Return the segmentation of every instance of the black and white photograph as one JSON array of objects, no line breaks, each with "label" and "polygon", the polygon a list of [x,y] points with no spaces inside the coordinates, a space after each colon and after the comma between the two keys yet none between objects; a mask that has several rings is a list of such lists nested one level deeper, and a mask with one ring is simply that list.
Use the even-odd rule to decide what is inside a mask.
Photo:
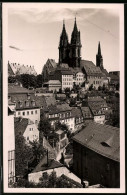
[{"label": "black and white photograph", "polygon": [[16,193],[21,192],[42,193],[46,192],[53,193],[63,192],[73,193],[125,193],[125,135],[124,102],[124,4],[118,4],[57,3],[56,3],[2,3],[2,24],[3,60],[3,170],[4,192],[12,192]]}]

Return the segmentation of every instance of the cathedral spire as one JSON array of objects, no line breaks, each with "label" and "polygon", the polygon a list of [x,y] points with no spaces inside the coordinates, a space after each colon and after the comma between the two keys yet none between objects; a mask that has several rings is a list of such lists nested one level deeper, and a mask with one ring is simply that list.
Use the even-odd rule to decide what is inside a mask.
[{"label": "cathedral spire", "polygon": [[96,56],[96,66],[101,67],[99,68],[103,69],[103,58],[101,54],[101,49],[100,42],[99,40],[98,48],[98,52]]},{"label": "cathedral spire", "polygon": [[100,42],[99,40],[98,49],[98,55],[102,56],[101,55],[101,49]]}]

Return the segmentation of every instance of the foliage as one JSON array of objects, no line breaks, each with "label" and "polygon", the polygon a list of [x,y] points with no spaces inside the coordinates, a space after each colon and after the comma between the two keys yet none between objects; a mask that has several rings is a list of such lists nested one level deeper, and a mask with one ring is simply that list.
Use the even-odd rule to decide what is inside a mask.
[{"label": "foliage", "polygon": [[24,74],[20,74],[22,75],[16,75],[15,77],[13,76],[9,76],[8,79],[8,83],[14,83],[18,81],[19,82],[23,85],[23,87],[27,88],[31,87],[35,88],[39,88],[42,87],[42,76],[41,74],[36,76],[34,75]]},{"label": "foliage", "polygon": [[43,135],[47,137],[52,131],[52,128],[50,123],[48,119],[48,118],[45,117],[44,113],[41,113],[39,125],[39,131],[40,135],[39,136],[41,142]]},{"label": "foliage", "polygon": [[41,158],[45,156],[46,152],[47,151],[43,148],[42,144],[41,144],[37,141],[36,140],[30,143],[32,148],[33,154],[34,159],[40,160]]},{"label": "foliage", "polygon": [[15,166],[16,176],[19,175],[25,175],[26,173],[27,168],[28,170],[28,162],[32,159],[33,155],[33,152],[30,146],[26,144],[25,139],[22,135],[18,134],[17,134],[15,138]]},{"label": "foliage", "polygon": [[[55,171],[52,171],[50,175],[48,173],[44,173],[42,177],[39,179],[39,183],[30,182],[24,179],[17,179],[19,180],[15,183],[8,186],[10,187],[17,188],[25,188],[23,187],[28,188],[71,188],[73,187],[73,183],[72,179],[67,180],[66,177],[67,176],[63,177],[62,176],[58,177],[57,176]],[[75,186],[75,187],[79,187],[77,186],[79,185]],[[73,182],[76,183],[78,182]]]},{"label": "foliage", "polygon": [[62,123],[60,123],[59,121],[55,123],[55,130],[59,130],[60,129],[67,132],[68,130],[68,126],[66,124]]},{"label": "foliage", "polygon": [[76,103],[76,98],[72,98],[71,97],[69,106],[74,106]]},{"label": "foliage", "polygon": [[92,91],[93,89],[93,84],[91,84],[89,88],[89,91]]}]

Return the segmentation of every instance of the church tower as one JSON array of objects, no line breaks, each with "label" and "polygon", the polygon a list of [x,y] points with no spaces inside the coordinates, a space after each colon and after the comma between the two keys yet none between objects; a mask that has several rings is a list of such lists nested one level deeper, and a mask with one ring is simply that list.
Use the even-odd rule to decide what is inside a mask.
[{"label": "church tower", "polygon": [[96,56],[96,66],[99,67],[101,68],[99,69],[103,69],[103,58],[101,54],[101,48],[100,43],[99,41],[98,48],[98,52]]},{"label": "church tower", "polygon": [[69,49],[68,36],[66,32],[64,20],[63,22],[63,27],[62,32],[60,37],[59,48],[58,46],[59,52],[59,64],[62,63],[68,63],[69,53]]},{"label": "church tower", "polygon": [[76,21],[76,17],[75,19],[74,26],[71,37],[70,49],[69,58],[70,58],[69,61],[69,66],[74,67],[72,68],[76,67],[80,67],[81,55],[81,46],[82,48],[80,37],[80,30],[79,32],[77,26]]}]

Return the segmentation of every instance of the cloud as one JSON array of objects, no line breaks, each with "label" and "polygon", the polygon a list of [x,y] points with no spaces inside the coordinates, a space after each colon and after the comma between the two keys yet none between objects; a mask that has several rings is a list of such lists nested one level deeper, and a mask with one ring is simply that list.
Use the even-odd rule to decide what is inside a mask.
[{"label": "cloud", "polygon": [[9,48],[14,49],[19,51],[23,51],[21,49],[14,46],[9,46]]}]

